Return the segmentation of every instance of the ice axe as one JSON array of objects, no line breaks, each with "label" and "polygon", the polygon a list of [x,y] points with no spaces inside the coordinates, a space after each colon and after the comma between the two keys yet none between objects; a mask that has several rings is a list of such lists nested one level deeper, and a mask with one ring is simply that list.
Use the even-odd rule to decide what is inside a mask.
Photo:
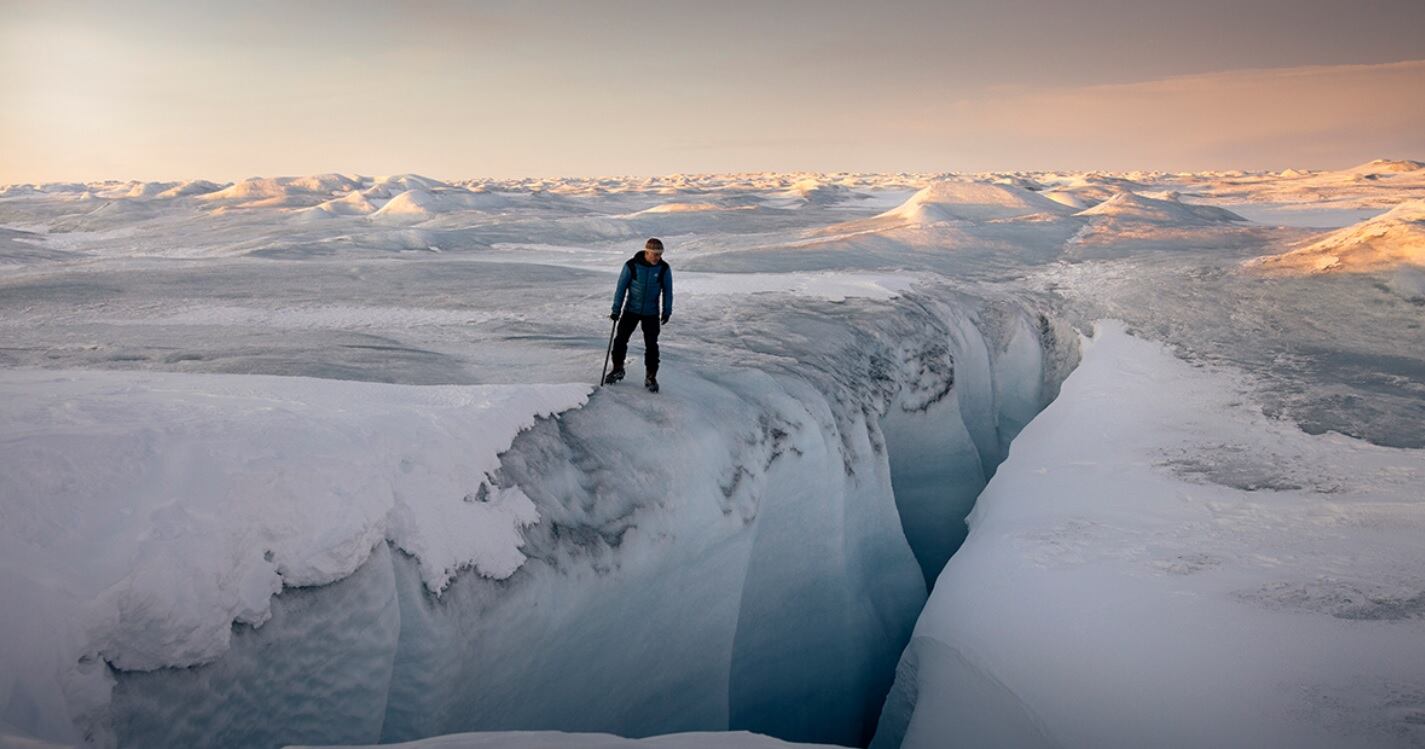
[{"label": "ice axe", "polygon": [[602,387],[605,383],[605,378],[607,374],[607,370],[613,341],[618,322],[616,317],[612,323],[608,346],[606,350],[606,355],[603,368],[597,386]]}]

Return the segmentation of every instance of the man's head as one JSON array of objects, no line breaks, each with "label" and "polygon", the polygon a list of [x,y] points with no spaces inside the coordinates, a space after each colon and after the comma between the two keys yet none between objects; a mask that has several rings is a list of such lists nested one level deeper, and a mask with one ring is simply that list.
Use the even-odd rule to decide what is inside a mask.
[{"label": "man's head", "polygon": [[662,241],[657,238],[649,238],[645,244],[644,251],[645,260],[651,264],[657,264],[661,258],[664,251],[664,247]]}]

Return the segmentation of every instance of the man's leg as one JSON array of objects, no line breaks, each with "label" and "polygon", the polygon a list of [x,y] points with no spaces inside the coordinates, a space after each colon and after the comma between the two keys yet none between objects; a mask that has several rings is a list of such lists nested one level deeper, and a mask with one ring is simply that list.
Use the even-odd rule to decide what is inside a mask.
[{"label": "man's leg", "polygon": [[634,329],[638,324],[640,316],[626,312],[621,315],[617,324],[615,338],[612,351],[613,367],[615,371],[623,369],[627,351],[628,342]]},{"label": "man's leg", "polygon": [[642,327],[645,345],[645,364],[647,376],[651,378],[656,376],[659,366],[659,357],[658,338],[660,330],[660,323],[657,316],[647,316],[642,319]]}]

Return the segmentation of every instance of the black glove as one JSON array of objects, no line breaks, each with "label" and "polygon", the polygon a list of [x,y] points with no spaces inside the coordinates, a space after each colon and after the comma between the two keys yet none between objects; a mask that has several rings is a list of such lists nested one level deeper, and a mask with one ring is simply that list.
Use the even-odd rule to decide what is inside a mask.
[{"label": "black glove", "polygon": [[671,315],[670,313],[666,313],[661,316],[661,323],[666,324],[669,320]]},{"label": "black glove", "polygon": [[620,316],[619,312],[611,312],[609,319],[613,321],[619,320]]}]

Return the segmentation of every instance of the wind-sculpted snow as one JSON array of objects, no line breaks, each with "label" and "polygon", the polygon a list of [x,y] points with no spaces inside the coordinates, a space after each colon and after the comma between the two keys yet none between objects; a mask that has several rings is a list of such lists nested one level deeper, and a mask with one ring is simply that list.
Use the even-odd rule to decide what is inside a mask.
[{"label": "wind-sculpted snow", "polygon": [[874,746],[1176,746],[1410,747],[1425,737],[1425,556],[1418,539],[1425,526],[1425,451],[1379,447],[1339,435],[1310,435],[1265,415],[1251,401],[1249,383],[1229,369],[1189,366],[1158,345],[1126,335],[1120,324],[1103,324],[1057,400],[1030,424],[975,506],[969,538],[939,580],[901,664]]}]

